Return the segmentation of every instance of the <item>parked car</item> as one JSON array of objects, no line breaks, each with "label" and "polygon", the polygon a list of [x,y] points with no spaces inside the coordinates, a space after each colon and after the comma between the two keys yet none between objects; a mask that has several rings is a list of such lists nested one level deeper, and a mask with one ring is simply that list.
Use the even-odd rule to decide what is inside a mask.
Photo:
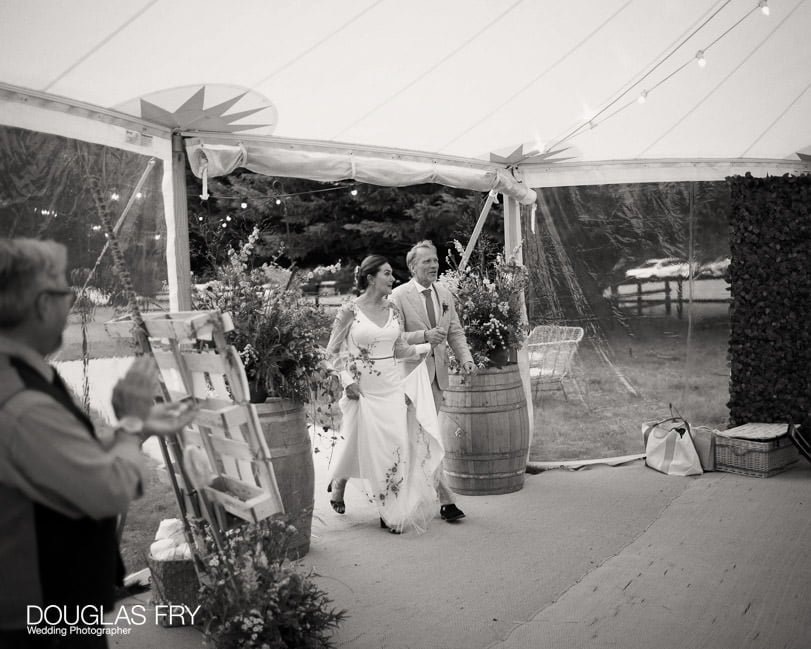
[{"label": "parked car", "polygon": [[647,279],[688,278],[690,275],[690,264],[686,261],[676,258],[663,258],[649,259],[639,266],[625,271],[626,278],[640,280]]},{"label": "parked car", "polygon": [[716,259],[716,260],[702,265],[699,270],[699,277],[711,277],[718,278],[727,276],[729,266],[731,261],[729,257]]}]

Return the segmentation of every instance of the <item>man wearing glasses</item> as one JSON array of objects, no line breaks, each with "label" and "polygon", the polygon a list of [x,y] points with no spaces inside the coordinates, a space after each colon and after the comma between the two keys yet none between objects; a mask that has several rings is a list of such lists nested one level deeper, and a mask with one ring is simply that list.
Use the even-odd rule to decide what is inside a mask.
[{"label": "man wearing glasses", "polygon": [[75,294],[66,281],[67,252],[64,246],[52,241],[0,238],[0,585],[0,647],[106,647],[104,634],[29,634],[32,610],[38,623],[48,606],[51,620],[73,621],[78,609],[95,613],[112,612],[115,586],[124,575],[116,537],[116,517],[126,512],[129,502],[141,494],[144,471],[141,444],[148,435],[174,433],[193,420],[194,411],[165,404],[153,405],[157,373],[150,358],[139,358],[113,391],[113,405],[120,422],[110,440],[98,439],[92,423],[75,402],[45,357],[58,349]]}]

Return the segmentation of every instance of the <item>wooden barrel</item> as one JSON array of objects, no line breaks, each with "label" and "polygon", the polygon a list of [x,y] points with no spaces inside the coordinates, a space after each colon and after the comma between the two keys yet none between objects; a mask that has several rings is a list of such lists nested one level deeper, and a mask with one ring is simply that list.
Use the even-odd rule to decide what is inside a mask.
[{"label": "wooden barrel", "polygon": [[309,551],[314,501],[314,467],[312,449],[303,404],[286,399],[271,397],[265,403],[255,404],[266,442],[269,449],[276,479],[289,524],[298,530],[290,545],[291,555],[304,556]]},{"label": "wooden barrel", "polygon": [[523,486],[529,443],[529,425],[526,400],[518,365],[507,365],[501,368],[490,368],[469,376],[451,374],[439,416],[440,429],[445,450],[444,467],[449,487],[457,493],[468,495],[504,494],[520,490]]}]

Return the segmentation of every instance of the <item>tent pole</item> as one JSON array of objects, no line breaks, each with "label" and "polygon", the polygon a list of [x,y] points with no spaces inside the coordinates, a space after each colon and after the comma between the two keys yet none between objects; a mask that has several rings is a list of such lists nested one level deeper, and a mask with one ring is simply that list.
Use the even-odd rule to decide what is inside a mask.
[{"label": "tent pole", "polygon": [[167,252],[168,272],[175,275],[168,283],[176,287],[176,297],[170,294],[170,311],[191,311],[191,294],[190,253],[188,227],[187,197],[185,176],[186,156],[182,136],[175,132],[172,136],[172,153],[171,176],[173,192],[173,214],[167,216]]},{"label": "tent pole", "polygon": [[[524,265],[521,227],[521,206],[517,200],[504,195],[504,220],[505,260],[513,254],[517,264]],[[530,455],[534,433],[534,414],[528,352],[525,338],[517,352],[517,360],[527,406],[529,437],[529,447],[526,459],[528,463]],[[520,297],[523,323],[528,326],[528,319],[525,297],[523,293]]]},{"label": "tent pole", "polygon": [[458,269],[459,272],[463,272],[469,261],[476,243],[480,235],[492,205],[497,195],[494,190],[490,190],[484,206],[481,212],[462,257]]},{"label": "tent pole", "polygon": [[505,247],[505,257],[510,257],[515,250],[515,259],[517,263],[523,264],[523,252],[520,246],[522,242],[521,231],[521,208],[519,203],[516,199],[504,196],[504,225]]}]

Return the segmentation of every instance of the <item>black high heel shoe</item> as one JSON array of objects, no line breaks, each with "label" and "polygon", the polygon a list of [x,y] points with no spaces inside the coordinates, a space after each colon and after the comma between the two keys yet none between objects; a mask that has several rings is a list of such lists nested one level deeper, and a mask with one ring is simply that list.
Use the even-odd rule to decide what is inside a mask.
[{"label": "black high heel shoe", "polygon": [[386,529],[392,534],[398,534],[398,535],[402,533],[401,530],[394,528],[389,527],[385,522],[381,516],[380,521],[380,526],[382,529]]},{"label": "black high heel shoe", "polygon": [[[336,513],[341,514],[345,514],[346,509],[345,506],[345,502],[342,500],[334,500],[330,499],[330,504]],[[332,492],[332,482],[330,482],[327,489],[328,494]]]}]

